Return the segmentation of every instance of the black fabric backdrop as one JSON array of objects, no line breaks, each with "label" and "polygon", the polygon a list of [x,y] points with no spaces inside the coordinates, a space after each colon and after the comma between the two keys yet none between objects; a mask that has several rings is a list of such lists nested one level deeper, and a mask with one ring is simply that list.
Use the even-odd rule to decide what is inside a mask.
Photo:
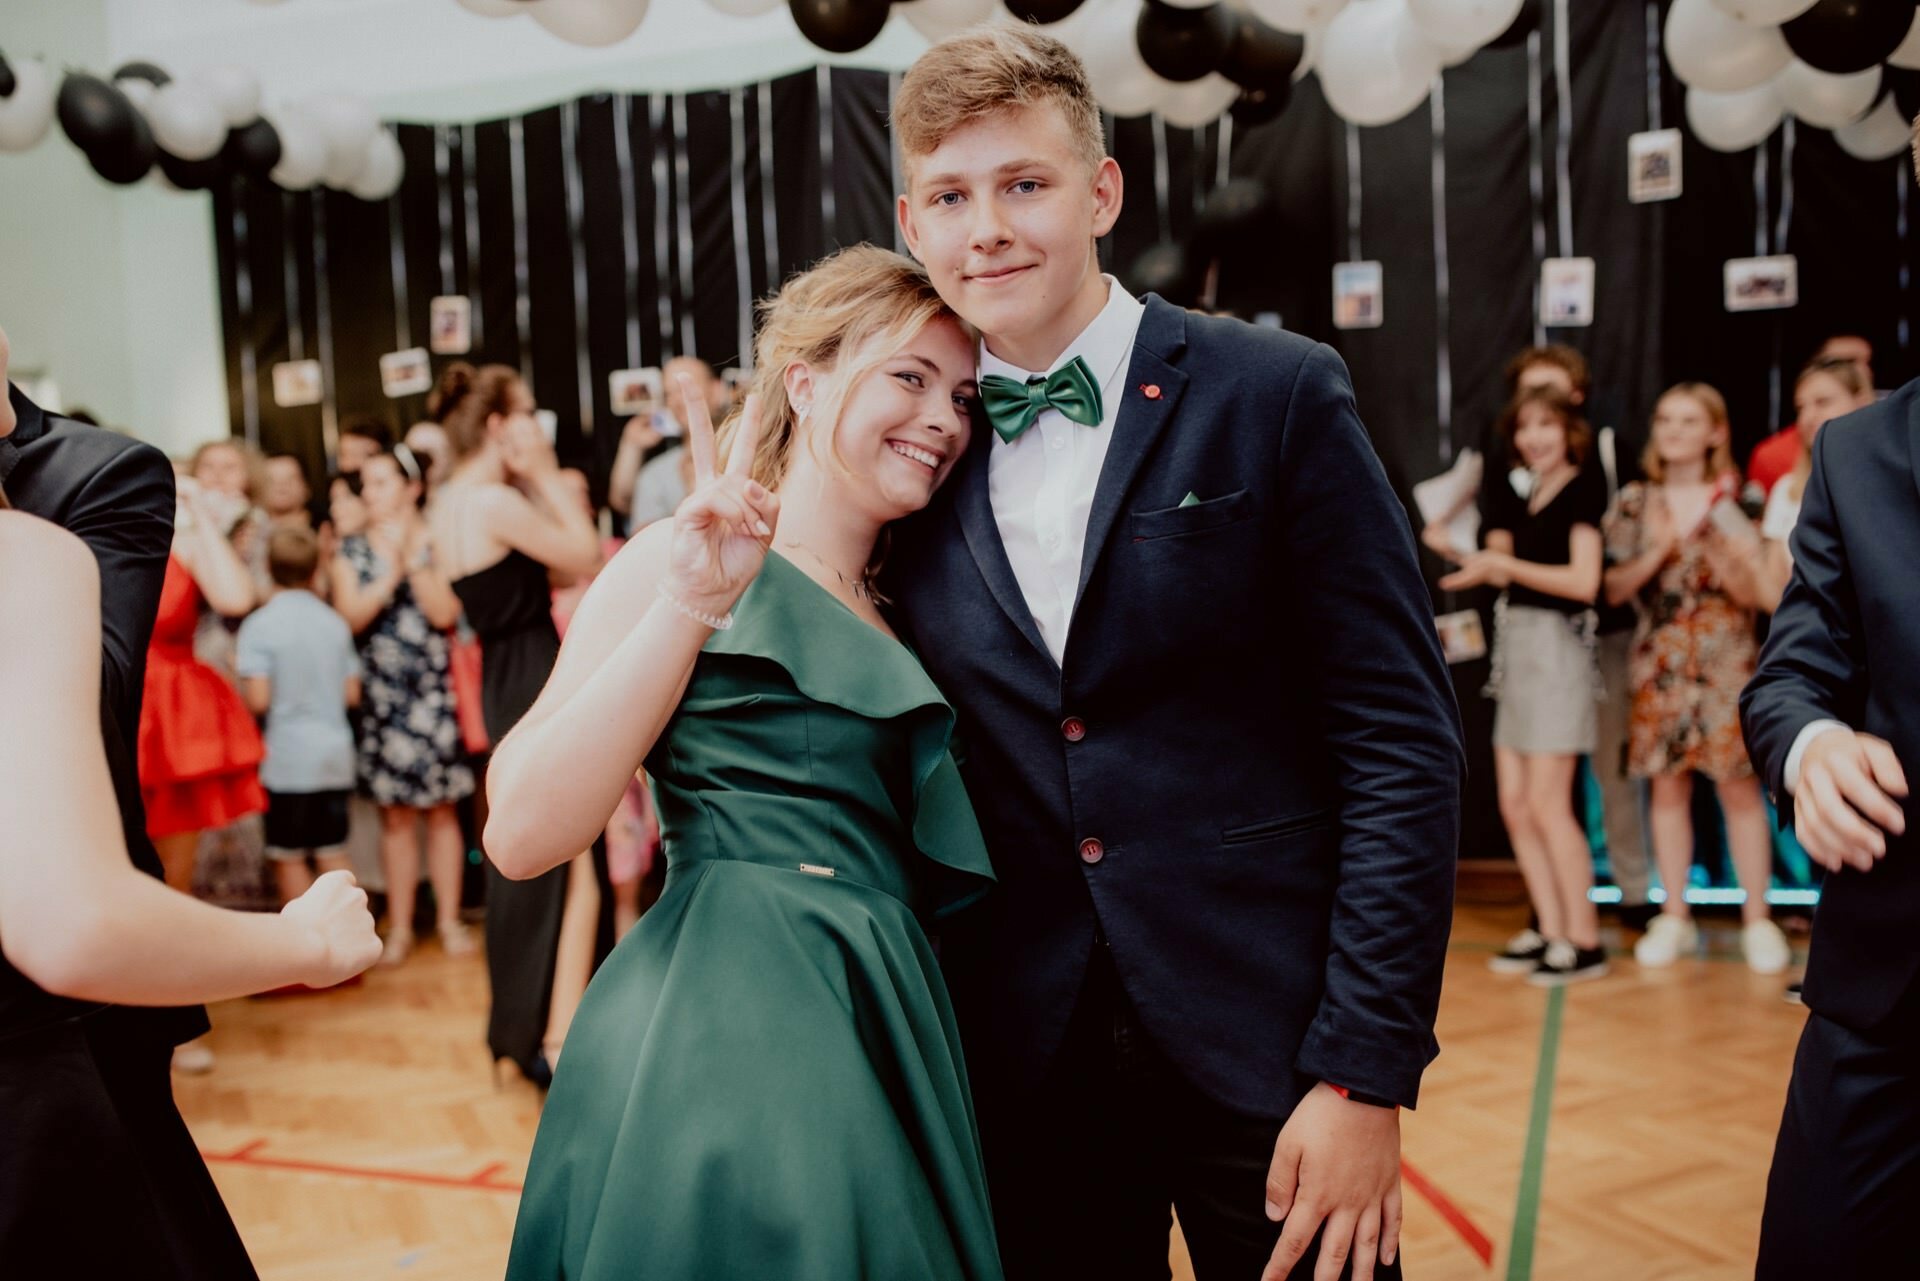
[{"label": "black fabric backdrop", "polygon": [[[1791,416],[1791,373],[1830,332],[1860,332],[1875,342],[1878,383],[1895,387],[1917,372],[1909,335],[1915,241],[1902,224],[1913,178],[1901,158],[1869,164],[1847,156],[1824,130],[1780,130],[1760,150],[1726,156],[1685,140],[1683,197],[1639,206],[1627,200],[1627,138],[1654,123],[1681,124],[1684,90],[1655,57],[1663,5],[1621,0],[1567,0],[1570,91],[1565,185],[1559,179],[1554,3],[1532,48],[1487,51],[1447,73],[1436,100],[1391,126],[1353,131],[1331,113],[1311,76],[1281,118],[1265,126],[1179,129],[1148,118],[1109,120],[1109,143],[1128,180],[1126,207],[1102,255],[1121,274],[1157,241],[1186,236],[1221,170],[1265,183],[1273,200],[1266,224],[1220,264],[1216,305],[1248,316],[1276,311],[1288,327],[1332,343],[1350,364],[1364,418],[1402,496],[1462,446],[1485,446],[1504,394],[1503,364],[1536,336],[1534,295],[1540,254],[1594,257],[1598,282],[1592,326],[1544,332],[1583,351],[1594,367],[1593,421],[1618,428],[1622,464],[1631,472],[1658,391],[1679,379],[1704,378],[1727,394],[1740,452]],[[719,367],[740,363],[743,305],[834,246],[863,240],[892,245],[896,167],[885,115],[893,78],[883,73],[822,69],[743,89],[663,97],[597,95],[506,121],[400,128],[408,176],[393,202],[371,204],[329,191],[292,196],[240,179],[214,193],[234,431],[323,473],[333,426],[345,413],[374,412],[402,429],[423,416],[424,396],[387,400],[378,377],[381,354],[427,341],[429,298],[446,291],[473,298],[476,360],[500,360],[525,370],[542,405],[557,412],[562,460],[587,467],[599,488],[618,439],[606,374],[691,351]],[[1463,850],[1474,855],[1506,849],[1494,804],[1484,662],[1456,669],[1476,779]],[[1350,142],[1357,143],[1359,256],[1384,263],[1384,325],[1345,332],[1332,328],[1331,268],[1349,252]],[[1722,262],[1764,250],[1799,256],[1800,304],[1792,310],[1729,315],[1722,306]],[[296,351],[327,366],[325,404],[284,410],[272,403],[270,368]],[[1571,243],[1562,244],[1560,201],[1570,201]],[[1529,84],[1537,79],[1538,125],[1530,125]],[[1444,218],[1444,294],[1435,217]],[[1486,603],[1435,596],[1438,609]],[[1775,237],[1791,173],[1784,241]]]}]

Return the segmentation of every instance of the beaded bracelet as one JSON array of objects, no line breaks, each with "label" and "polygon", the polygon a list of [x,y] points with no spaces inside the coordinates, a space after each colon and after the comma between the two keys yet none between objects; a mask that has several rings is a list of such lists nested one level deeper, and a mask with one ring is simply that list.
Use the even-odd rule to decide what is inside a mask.
[{"label": "beaded bracelet", "polygon": [[685,616],[715,631],[729,630],[734,625],[734,617],[731,610],[722,615],[716,616],[700,610],[682,600],[670,591],[665,583],[660,583],[657,590],[660,597]]}]

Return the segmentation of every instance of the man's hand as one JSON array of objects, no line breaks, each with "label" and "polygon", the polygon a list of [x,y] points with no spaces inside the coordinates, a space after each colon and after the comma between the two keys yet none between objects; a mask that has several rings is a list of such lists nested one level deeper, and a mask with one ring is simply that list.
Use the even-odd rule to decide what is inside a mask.
[{"label": "man's hand", "polygon": [[1313,1281],[1337,1281],[1350,1256],[1353,1281],[1371,1281],[1376,1259],[1391,1264],[1397,1256],[1402,1217],[1398,1111],[1348,1100],[1324,1082],[1315,1085],[1296,1108],[1279,1135],[1267,1182],[1267,1217],[1286,1225],[1260,1281],[1284,1281],[1325,1223]]},{"label": "man's hand", "polygon": [[1810,857],[1829,870],[1838,871],[1849,866],[1865,872],[1886,852],[1886,835],[1903,835],[1906,821],[1897,801],[1908,797],[1908,785],[1901,765],[1888,742],[1837,726],[1814,735],[1806,744],[1794,793],[1795,835]]}]

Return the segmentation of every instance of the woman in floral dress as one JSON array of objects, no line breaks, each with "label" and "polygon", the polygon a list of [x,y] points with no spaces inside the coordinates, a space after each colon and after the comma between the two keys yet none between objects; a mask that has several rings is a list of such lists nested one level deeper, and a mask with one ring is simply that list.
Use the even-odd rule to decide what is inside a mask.
[{"label": "woman in floral dress", "polygon": [[1633,695],[1628,772],[1650,782],[1649,820],[1666,903],[1634,950],[1641,966],[1663,967],[1696,950],[1699,938],[1684,896],[1693,859],[1692,776],[1697,773],[1715,783],[1737,878],[1745,893],[1742,951],[1756,972],[1778,973],[1791,958],[1784,936],[1770,920],[1766,894],[1770,878],[1771,827],[1739,727],[1738,696],[1758,660],[1753,625],[1759,586],[1760,541],[1751,522],[1734,501],[1740,481],[1730,453],[1728,416],[1721,394],[1703,383],[1682,383],[1659,400],[1643,465],[1647,480],[1622,487],[1604,525],[1608,563],[1604,587],[1611,603],[1635,601],[1641,614],[1629,671]]},{"label": "woman in floral dress", "polygon": [[459,619],[460,605],[435,563],[419,505],[423,489],[417,463],[408,453],[378,454],[362,466],[360,491],[370,517],[367,531],[344,538],[334,569],[335,605],[358,635],[364,674],[358,765],[362,786],[381,809],[389,910],[383,965],[404,962],[414,943],[413,910],[420,871],[419,819],[427,820],[427,858],[442,945],[449,953],[468,953],[478,946],[458,917],[465,847],[454,804],[475,790],[453,703],[447,629]]}]

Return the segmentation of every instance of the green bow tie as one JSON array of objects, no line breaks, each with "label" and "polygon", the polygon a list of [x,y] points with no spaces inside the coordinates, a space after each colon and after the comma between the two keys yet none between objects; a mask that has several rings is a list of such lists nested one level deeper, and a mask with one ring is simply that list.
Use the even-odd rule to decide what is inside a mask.
[{"label": "green bow tie", "polygon": [[1024,383],[1006,376],[988,375],[980,381],[982,405],[990,424],[1001,438],[1010,443],[1032,426],[1043,409],[1054,408],[1071,420],[1087,426],[1099,426],[1103,417],[1101,391],[1082,357],[1076,357],[1046,377],[1035,376]]}]

